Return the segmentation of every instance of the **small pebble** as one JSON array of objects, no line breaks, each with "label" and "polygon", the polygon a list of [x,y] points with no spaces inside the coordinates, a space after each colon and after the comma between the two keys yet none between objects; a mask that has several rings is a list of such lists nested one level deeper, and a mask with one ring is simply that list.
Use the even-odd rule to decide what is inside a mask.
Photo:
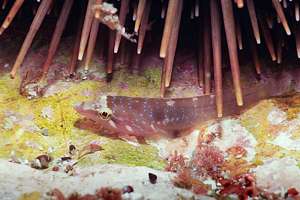
[{"label": "small pebble", "polygon": [[49,163],[53,160],[52,159],[50,156],[46,155],[42,155],[38,156],[31,164],[31,167],[38,169],[47,169],[49,167]]},{"label": "small pebble", "polygon": [[70,165],[68,165],[66,166],[64,171],[67,173],[68,173],[73,170],[73,167]]},{"label": "small pebble", "polygon": [[74,155],[76,150],[76,147],[72,144],[70,145],[69,146],[69,153],[70,155]]},{"label": "small pebble", "polygon": [[122,193],[124,194],[125,193],[130,193],[134,191],[133,187],[128,185],[126,187],[125,185],[122,189]]},{"label": "small pebble", "polygon": [[61,157],[61,161],[68,161],[72,159],[71,157],[67,156],[63,157]]},{"label": "small pebble", "polygon": [[41,130],[41,134],[44,136],[49,136],[49,133],[47,128],[44,128]]},{"label": "small pebble", "polygon": [[156,175],[152,173],[148,173],[149,180],[151,184],[156,184],[157,180],[157,176]]},{"label": "small pebble", "polygon": [[55,172],[59,171],[59,167],[58,166],[54,166],[52,169],[52,171],[57,171]]}]

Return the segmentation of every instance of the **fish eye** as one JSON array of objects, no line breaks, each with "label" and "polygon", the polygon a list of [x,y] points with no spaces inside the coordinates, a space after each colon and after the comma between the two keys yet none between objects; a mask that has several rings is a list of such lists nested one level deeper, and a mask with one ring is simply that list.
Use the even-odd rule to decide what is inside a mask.
[{"label": "fish eye", "polygon": [[99,113],[100,117],[104,120],[109,120],[111,116],[111,114],[107,112],[104,111]]}]

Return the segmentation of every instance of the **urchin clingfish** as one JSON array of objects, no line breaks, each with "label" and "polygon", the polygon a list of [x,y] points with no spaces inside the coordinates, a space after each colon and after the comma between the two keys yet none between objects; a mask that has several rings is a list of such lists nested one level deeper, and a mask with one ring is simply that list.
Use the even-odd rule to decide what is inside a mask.
[{"label": "urchin clingfish", "polygon": [[[188,133],[204,122],[217,118],[214,95],[207,95],[198,97],[184,98],[151,98],[135,97],[113,96],[101,96],[98,100],[91,102],[85,102],[75,108],[85,119],[77,122],[77,127],[90,129],[104,135],[121,137],[128,136],[134,136],[138,138],[150,138],[159,135],[169,137],[177,137],[183,134]],[[297,86],[299,76],[295,75],[300,73],[288,73],[275,74],[247,88],[244,88],[244,100],[247,107],[253,105],[262,99],[270,97],[284,94],[292,89],[291,85]],[[246,107],[240,107],[236,105],[234,93],[231,89],[224,90],[224,116],[232,115],[241,113]]]}]

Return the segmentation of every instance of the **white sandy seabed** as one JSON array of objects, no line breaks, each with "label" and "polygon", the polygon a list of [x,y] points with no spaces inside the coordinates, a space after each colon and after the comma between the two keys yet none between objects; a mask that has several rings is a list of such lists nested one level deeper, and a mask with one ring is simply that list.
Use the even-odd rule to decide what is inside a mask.
[{"label": "white sandy seabed", "polygon": [[[100,165],[79,169],[79,175],[74,176],[70,176],[60,172],[44,171],[33,169],[27,166],[8,162],[9,161],[0,160],[0,196],[2,200],[13,200],[18,199],[23,193],[39,192],[45,194],[55,188],[58,188],[67,196],[75,191],[81,194],[94,194],[95,191],[101,187],[109,186],[119,188],[129,185],[134,188],[134,192],[123,195],[123,199],[142,200],[160,200],[165,199],[169,200],[176,199],[180,196],[188,198],[193,197],[193,194],[189,191],[174,187],[171,180],[174,176],[172,173],[155,170],[145,167],[130,167],[118,165],[109,165],[111,164]],[[152,185],[149,181],[148,172],[157,175],[157,183]],[[194,199],[208,200],[213,198],[209,197],[199,196]]]}]

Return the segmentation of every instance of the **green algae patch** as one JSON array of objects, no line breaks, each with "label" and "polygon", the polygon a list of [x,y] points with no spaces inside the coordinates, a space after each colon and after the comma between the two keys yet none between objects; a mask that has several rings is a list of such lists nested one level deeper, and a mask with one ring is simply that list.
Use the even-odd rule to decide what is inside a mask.
[{"label": "green algae patch", "polygon": [[255,149],[256,151],[256,155],[254,161],[254,163],[258,165],[263,164],[263,161],[268,158],[281,158],[283,153],[282,152],[283,149],[281,147],[265,142],[258,143]]},{"label": "green algae patch", "polygon": [[5,74],[0,74],[1,75],[0,80],[0,103],[2,104],[7,102],[8,101],[16,100],[16,99],[20,97],[19,92],[20,81],[19,77],[17,77],[13,80],[11,79],[9,74],[7,73]]},{"label": "green algae patch", "polygon": [[100,163],[121,164],[131,166],[144,166],[152,168],[161,170],[165,168],[166,164],[165,160],[161,159],[158,154],[158,150],[154,147],[150,145],[140,145],[136,146],[120,140],[114,140],[108,139],[102,146],[104,150],[94,154],[85,157],[85,158],[78,164],[82,166],[95,164]]},{"label": "green algae patch", "polygon": [[104,151],[102,152],[103,154],[103,158],[107,160],[110,160],[111,163],[126,164],[132,166],[147,166],[152,168],[163,169],[165,166],[165,162],[164,164],[163,160],[159,159],[158,152],[156,148],[149,145],[142,145],[137,147],[122,141],[116,140],[114,140],[104,145],[103,144]]},{"label": "green algae patch", "polygon": [[[85,130],[80,130],[74,127],[74,124],[81,116],[75,111],[74,106],[80,102],[92,100],[99,91],[99,88],[107,87],[114,91],[115,89],[113,84],[108,86],[98,81],[85,81],[78,83],[65,82],[61,81],[52,86],[53,92],[45,97],[29,100],[19,94],[19,88],[20,82],[18,79],[12,80],[7,73],[0,77],[0,87],[1,91],[0,98],[1,105],[0,106],[0,133],[1,137],[0,144],[0,158],[9,158],[14,157],[26,161],[30,161],[43,154],[49,155],[54,159],[67,155],[69,144],[75,145],[78,150],[93,142],[100,143],[104,150],[85,156],[79,163],[79,165],[90,165],[102,163],[111,163],[122,164],[132,166],[146,166],[158,169],[163,169],[165,165],[164,159],[159,158],[157,149],[149,145],[143,145],[135,146],[124,141],[105,138]],[[123,80],[130,76],[129,81],[133,85],[143,82],[145,87],[158,87],[158,76],[155,71],[146,71],[147,77],[141,77],[129,75],[124,78],[124,74],[120,75],[119,80]],[[132,90],[139,86],[135,85]],[[141,95],[136,93],[130,95]]]},{"label": "green algae patch", "polygon": [[0,132],[1,137],[0,144],[0,157],[5,158],[9,158],[13,154],[17,157],[27,160],[31,160],[41,154],[50,153],[56,156],[62,156],[66,151],[70,137],[74,124],[80,117],[74,109],[74,104],[93,99],[94,95],[84,95],[83,93],[87,91],[94,94],[98,87],[99,83],[94,81],[87,81],[76,84],[71,84],[67,90],[59,92],[50,96],[31,100],[19,95],[19,81],[9,79],[5,74],[0,80],[0,88],[11,88],[4,91],[4,94],[1,93],[0,100],[0,123],[1,121]]},{"label": "green algae patch", "polygon": [[287,113],[287,119],[290,120],[297,118],[300,112],[300,94],[295,94],[291,95],[285,96],[279,98],[275,98],[274,101],[276,105],[277,106],[281,109]]},{"label": "green algae patch", "polygon": [[263,142],[272,137],[269,133],[270,124],[268,120],[268,115],[270,112],[274,107],[272,100],[263,100],[255,106],[250,109],[241,115],[240,118],[241,125],[247,129],[250,133],[252,133],[258,142]]},{"label": "green algae patch", "polygon": [[148,68],[144,71],[144,75],[149,82],[154,88],[160,88],[161,76],[161,68],[155,67],[157,68]]},{"label": "green algae patch", "polygon": [[115,94],[122,96],[130,96],[134,97],[138,96],[147,97],[159,97],[160,85],[160,68],[149,68],[141,75],[128,73],[128,71],[124,69],[114,72],[114,76],[113,79],[110,84],[108,84],[101,88],[102,91],[106,93],[110,93]]},{"label": "green algae patch", "polygon": [[85,130],[81,130],[74,128],[71,135],[70,134],[69,142],[76,146],[77,149],[81,149],[89,144],[94,143],[98,144],[104,149],[100,151],[86,156],[78,162],[78,166],[90,166],[98,164],[103,164],[107,163],[114,164],[121,164],[129,166],[145,166],[156,169],[164,169],[166,164],[165,160],[164,160],[159,157],[157,148],[147,144],[143,145],[134,145],[122,140],[116,139],[112,139],[95,134]]},{"label": "green algae patch", "polygon": [[19,200],[39,200],[43,197],[42,196],[40,192],[32,192],[30,193],[26,193],[21,195],[18,199]]},{"label": "green algae patch", "polygon": [[[253,162],[258,165],[262,164],[265,159],[270,158],[277,158],[292,157],[300,161],[300,152],[293,150],[289,150],[271,143],[278,135],[280,133],[287,133],[288,135],[288,130],[291,128],[289,124],[293,120],[297,120],[300,110],[300,96],[296,95],[284,96],[286,97],[275,98],[268,100],[264,100],[259,103],[255,106],[240,116],[240,122],[247,130],[253,134],[256,139],[258,143],[255,148],[256,154],[255,160]],[[268,116],[274,108],[278,108],[286,113],[287,115],[286,123],[281,123],[277,125],[273,125],[269,123]],[[291,133],[291,140],[296,140],[300,138],[300,127],[298,126]]]}]

